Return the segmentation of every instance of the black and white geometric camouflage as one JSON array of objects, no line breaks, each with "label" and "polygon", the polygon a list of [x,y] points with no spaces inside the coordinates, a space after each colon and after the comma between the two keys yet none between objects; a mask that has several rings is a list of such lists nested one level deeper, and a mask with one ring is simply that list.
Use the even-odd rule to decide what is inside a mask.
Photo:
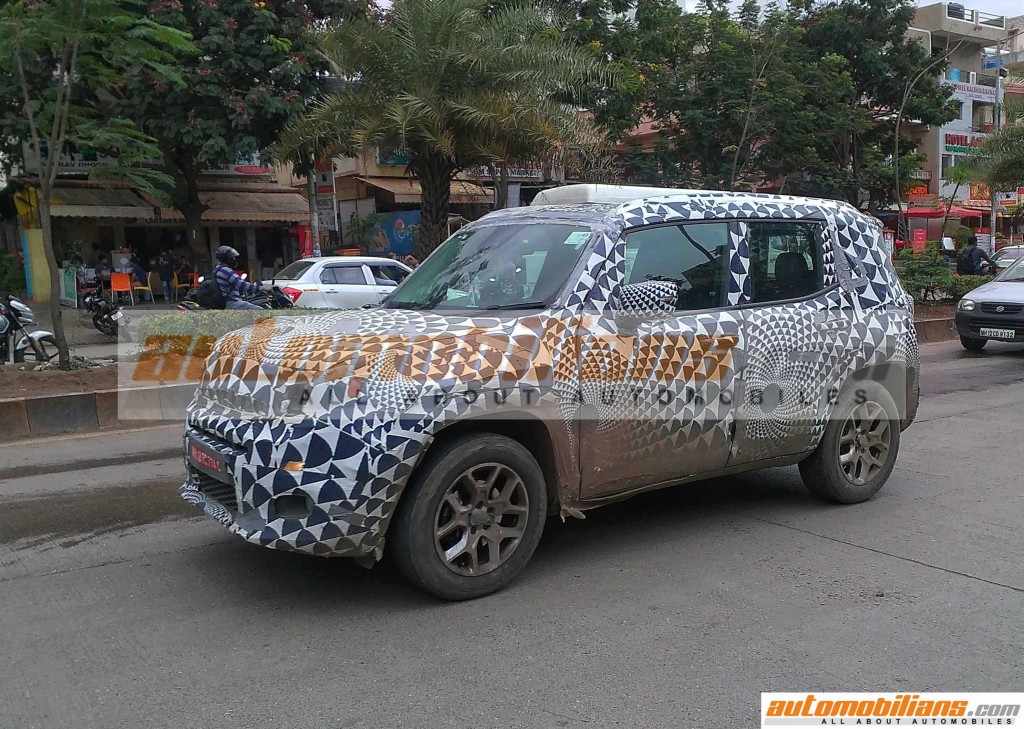
[{"label": "black and white geometric camouflage", "polygon": [[[816,448],[830,416],[829,400],[820,396],[869,366],[893,362],[915,374],[919,365],[912,307],[881,244],[880,224],[844,203],[768,195],[690,191],[623,204],[519,208],[492,213],[471,226],[568,221],[588,224],[593,233],[555,306],[542,312],[442,316],[431,312],[386,309],[331,312],[308,317],[277,318],[225,336],[217,343],[187,417],[186,436],[225,459],[234,497],[222,498],[193,472],[181,489],[183,497],[253,544],[314,554],[381,558],[387,526],[412,471],[439,431],[462,419],[516,411],[558,425],[550,432],[554,449],[564,449],[556,492],[565,514],[592,507],[587,480],[628,463],[688,453],[695,473]],[[638,227],[689,220],[720,220],[730,223],[726,308],[704,312],[675,312],[675,285],[661,280],[623,286],[627,266],[623,233]],[[815,220],[824,225],[823,291],[797,303],[752,307],[747,222],[755,220]],[[300,496],[308,506],[301,517],[276,513],[275,498]]]}]

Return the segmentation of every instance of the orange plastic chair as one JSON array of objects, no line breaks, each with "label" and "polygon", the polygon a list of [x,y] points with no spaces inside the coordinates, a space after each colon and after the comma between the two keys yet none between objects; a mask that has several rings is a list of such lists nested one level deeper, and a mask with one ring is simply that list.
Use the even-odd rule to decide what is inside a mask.
[{"label": "orange plastic chair", "polygon": [[113,294],[128,293],[133,306],[134,304],[134,298],[133,294],[130,274],[124,273],[112,272],[110,282],[110,291],[113,298]]}]

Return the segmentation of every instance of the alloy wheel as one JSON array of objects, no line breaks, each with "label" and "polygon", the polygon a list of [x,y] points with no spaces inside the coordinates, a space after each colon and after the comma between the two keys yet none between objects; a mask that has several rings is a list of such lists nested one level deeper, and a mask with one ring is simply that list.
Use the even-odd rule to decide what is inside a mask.
[{"label": "alloy wheel", "polygon": [[854,485],[861,486],[872,480],[885,466],[890,453],[892,439],[891,424],[887,414],[882,406],[872,401],[866,401],[856,406],[844,424],[839,440],[838,457],[842,472],[847,480]]},{"label": "alloy wheel", "polygon": [[455,573],[466,576],[479,576],[493,571],[506,562],[519,546],[526,532],[529,515],[529,496],[524,482],[515,470],[506,465],[497,463],[484,463],[472,467],[456,478],[446,491],[439,504],[434,521],[434,543],[438,554],[446,566]]}]

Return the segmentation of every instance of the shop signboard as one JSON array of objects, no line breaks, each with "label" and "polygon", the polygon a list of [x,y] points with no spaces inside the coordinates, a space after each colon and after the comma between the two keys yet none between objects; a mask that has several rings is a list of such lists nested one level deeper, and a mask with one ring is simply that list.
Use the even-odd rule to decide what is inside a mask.
[{"label": "shop signboard", "polygon": [[60,280],[60,304],[74,308],[78,308],[77,279],[78,268],[73,267],[59,268]]},{"label": "shop signboard", "polygon": [[926,238],[927,234],[925,229],[919,229],[912,230],[912,246],[915,254],[924,252],[926,248]]}]

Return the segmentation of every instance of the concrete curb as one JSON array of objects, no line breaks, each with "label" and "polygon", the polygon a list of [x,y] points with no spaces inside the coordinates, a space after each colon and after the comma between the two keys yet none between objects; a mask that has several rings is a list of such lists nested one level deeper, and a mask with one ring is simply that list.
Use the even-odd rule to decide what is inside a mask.
[{"label": "concrete curb", "polygon": [[47,436],[94,431],[102,428],[129,427],[183,421],[185,408],[195,393],[197,383],[181,384],[5,399],[0,399],[0,421],[5,425],[0,430],[0,442],[14,441],[21,438]]},{"label": "concrete curb", "polygon": [[922,344],[953,340],[958,338],[953,318],[938,318],[934,319],[926,319],[915,321],[915,327],[917,332],[918,342]]}]

